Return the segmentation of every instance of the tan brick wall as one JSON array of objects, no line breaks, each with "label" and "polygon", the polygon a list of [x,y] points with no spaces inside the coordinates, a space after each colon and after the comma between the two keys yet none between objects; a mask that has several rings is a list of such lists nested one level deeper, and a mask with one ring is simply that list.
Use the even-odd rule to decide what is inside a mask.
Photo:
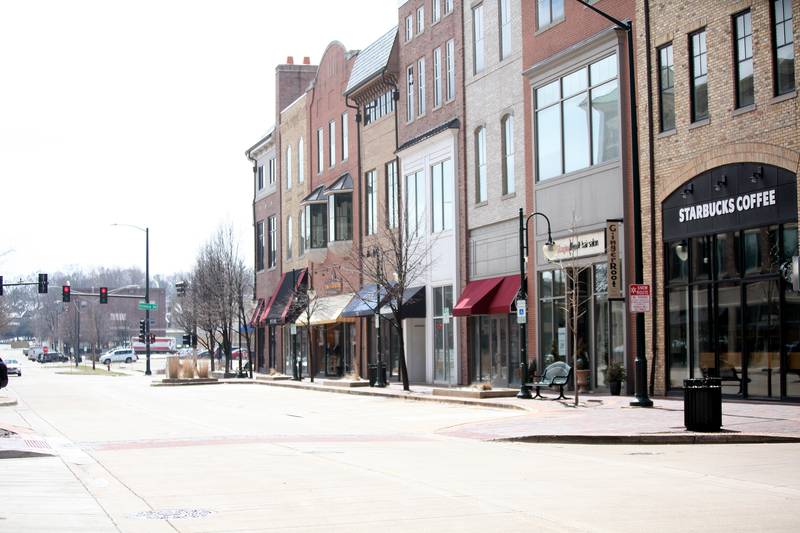
[{"label": "tan brick wall", "polygon": [[[664,266],[662,235],[661,203],[669,194],[701,172],[724,164],[749,161],[779,166],[797,173],[800,162],[800,138],[798,134],[799,100],[795,94],[780,98],[773,98],[772,40],[769,2],[762,0],[717,1],[697,0],[658,0],[650,2],[651,41],[649,51],[646,44],[644,2],[639,0],[636,8],[637,74],[642,180],[641,186],[644,246],[645,283],[654,284],[657,308],[655,348],[655,389],[657,394],[664,394],[666,365],[663,292]],[[733,14],[751,8],[753,35],[755,105],[751,111],[739,112],[735,109]],[[690,116],[689,33],[704,27],[707,32],[709,104],[709,120],[701,125],[692,125]],[[676,132],[658,133],[658,67],[656,47],[672,41],[674,52]],[[654,231],[651,231],[651,200],[648,119],[648,104],[652,104],[654,140]],[[647,315],[647,357],[651,362],[653,355],[652,315]],[[650,53],[653,102],[648,99],[646,58]],[[800,41],[800,25],[794,16],[794,42]],[[652,263],[650,252],[655,249],[655,280],[651,272]],[[793,13],[800,13],[800,0],[794,0]],[[800,61],[795,61],[796,80],[800,79]],[[799,53],[795,43],[795,57]]]}]

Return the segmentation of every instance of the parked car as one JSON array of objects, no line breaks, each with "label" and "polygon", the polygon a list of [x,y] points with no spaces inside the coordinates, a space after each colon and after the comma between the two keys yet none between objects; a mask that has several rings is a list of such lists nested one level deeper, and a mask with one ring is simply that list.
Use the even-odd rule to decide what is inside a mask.
[{"label": "parked car", "polygon": [[243,359],[249,359],[249,353],[246,348],[234,347],[231,354],[232,359],[237,360],[241,357]]},{"label": "parked car", "polygon": [[40,353],[36,360],[40,363],[61,362],[66,362],[70,359],[65,355],[58,352],[49,352],[47,353]]},{"label": "parked car", "polygon": [[99,361],[103,364],[107,365],[113,362],[120,362],[131,363],[137,361],[138,357],[133,348],[120,348],[111,350],[101,355]]},{"label": "parked car", "polygon": [[9,375],[12,374],[16,374],[17,376],[21,376],[21,364],[15,359],[8,359],[4,360],[7,367],[7,371]]},{"label": "parked car", "polygon": [[35,346],[28,349],[27,354],[28,359],[34,361],[38,361],[39,356],[46,351],[43,347],[39,346]]}]

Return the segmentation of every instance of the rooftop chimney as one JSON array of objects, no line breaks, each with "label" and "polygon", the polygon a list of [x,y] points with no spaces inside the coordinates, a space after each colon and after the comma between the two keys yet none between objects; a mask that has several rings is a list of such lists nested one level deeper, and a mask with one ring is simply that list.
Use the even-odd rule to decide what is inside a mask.
[{"label": "rooftop chimney", "polygon": [[286,62],[288,65],[292,65],[294,64],[293,57],[294,56],[288,56]]},{"label": "rooftop chimney", "polygon": [[303,59],[303,64],[306,65],[310,65],[310,58],[309,56],[305,56]]}]

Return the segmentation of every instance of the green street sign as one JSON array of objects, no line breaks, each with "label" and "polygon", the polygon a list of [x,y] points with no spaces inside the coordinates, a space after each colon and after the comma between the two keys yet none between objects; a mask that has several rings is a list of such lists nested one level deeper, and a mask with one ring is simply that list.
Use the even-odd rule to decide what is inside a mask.
[{"label": "green street sign", "polygon": [[138,305],[138,309],[143,310],[148,310],[152,311],[157,310],[158,306],[157,304],[152,302],[150,303],[143,302],[139,302]]}]

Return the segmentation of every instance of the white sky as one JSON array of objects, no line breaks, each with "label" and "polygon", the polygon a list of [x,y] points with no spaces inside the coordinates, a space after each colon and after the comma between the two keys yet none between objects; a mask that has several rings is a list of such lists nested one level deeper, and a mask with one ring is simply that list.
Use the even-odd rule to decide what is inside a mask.
[{"label": "white sky", "polygon": [[243,152],[261,138],[274,120],[274,68],[292,54],[298,63],[307,54],[316,65],[330,40],[338,40],[351,49],[362,49],[397,23],[397,0],[227,0],[95,1],[73,0],[1,0],[0,5],[0,272],[7,282],[29,272],[53,272],[60,269],[144,265],[144,234],[129,228],[110,227],[115,222],[150,227],[151,274],[189,270],[199,248],[220,223],[231,223],[236,227],[243,256],[252,263],[252,169]]}]

